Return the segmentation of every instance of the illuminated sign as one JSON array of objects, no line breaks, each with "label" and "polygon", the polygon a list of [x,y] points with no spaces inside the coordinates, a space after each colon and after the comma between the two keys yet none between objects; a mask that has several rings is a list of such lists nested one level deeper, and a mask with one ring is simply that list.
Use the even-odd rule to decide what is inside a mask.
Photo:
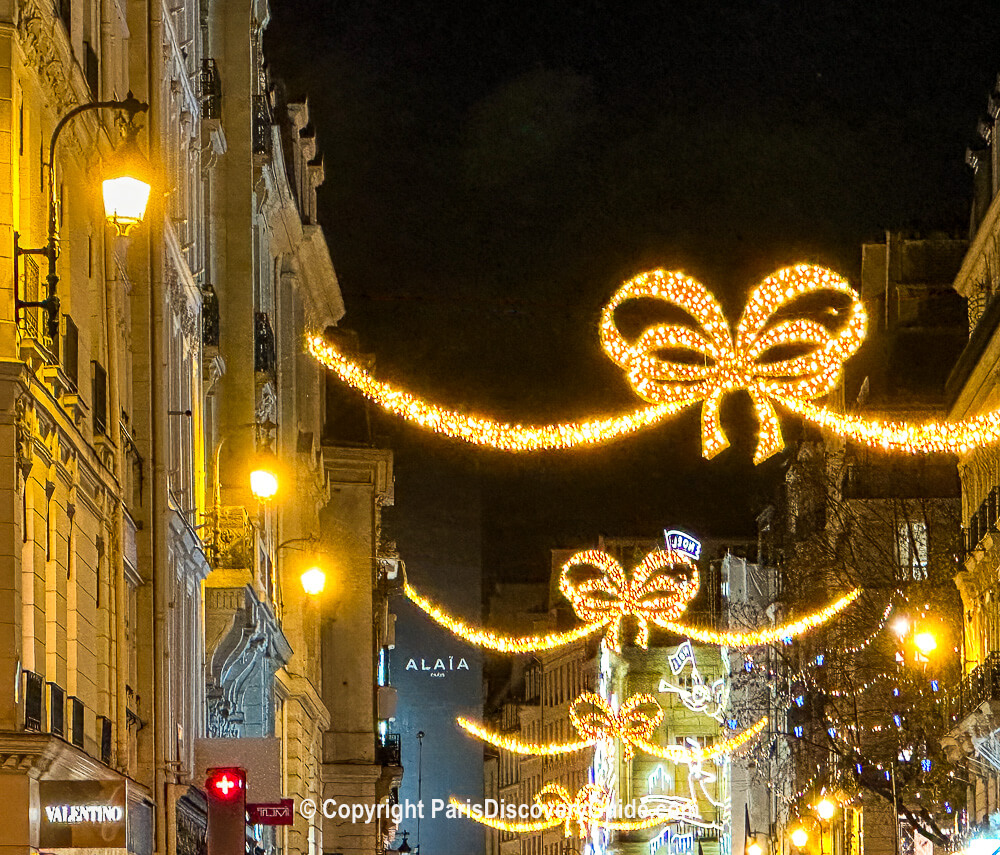
[{"label": "illuminated sign", "polygon": [[677,530],[665,530],[665,541],[668,549],[679,552],[687,556],[696,561],[700,559],[702,548],[702,543],[690,535],[684,532]]},{"label": "illuminated sign", "polygon": [[459,671],[471,671],[466,658],[460,658],[456,661],[455,656],[448,656],[447,661],[443,658],[434,659],[433,665],[429,664],[431,660],[410,658],[405,667],[405,671],[412,671],[429,672],[430,677],[444,677],[448,672]]},{"label": "illuminated sign", "polygon": [[125,848],[127,844],[127,824],[126,787],[124,781],[39,781],[39,848]]},{"label": "illuminated sign", "polygon": [[222,800],[229,801],[244,798],[245,784],[245,771],[240,768],[214,768],[209,770],[206,785],[208,793]]},{"label": "illuminated sign", "polygon": [[292,825],[294,820],[293,799],[283,799],[280,803],[269,803],[247,804],[246,808],[249,818],[249,825]]}]

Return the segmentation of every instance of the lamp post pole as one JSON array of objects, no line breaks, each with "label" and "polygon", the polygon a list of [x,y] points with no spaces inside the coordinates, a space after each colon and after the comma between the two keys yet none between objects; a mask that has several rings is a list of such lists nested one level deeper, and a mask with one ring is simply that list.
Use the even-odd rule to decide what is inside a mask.
[{"label": "lamp post pole", "polygon": [[418,799],[417,832],[416,836],[417,838],[416,851],[418,855],[420,851],[420,824],[422,811],[422,743],[425,736],[424,731],[420,730],[416,735],[418,742]]},{"label": "lamp post pole", "polygon": [[[52,133],[50,140],[48,163],[41,165],[48,170],[48,207],[47,240],[45,247],[31,249],[21,248],[18,243],[19,235],[14,232],[14,276],[15,298],[15,323],[19,325],[21,308],[41,308],[47,313],[48,336],[53,343],[53,350],[58,352],[59,314],[60,303],[57,293],[58,276],[56,270],[56,263],[58,255],[56,183],[54,156],[59,135],[68,122],[84,112],[102,109],[118,109],[128,114],[128,123],[131,127],[136,114],[148,110],[148,103],[138,101],[129,90],[125,99],[89,102],[75,107],[59,119]],[[43,300],[25,301],[20,299],[18,287],[18,260],[20,255],[41,255],[47,259],[46,296]]]}]

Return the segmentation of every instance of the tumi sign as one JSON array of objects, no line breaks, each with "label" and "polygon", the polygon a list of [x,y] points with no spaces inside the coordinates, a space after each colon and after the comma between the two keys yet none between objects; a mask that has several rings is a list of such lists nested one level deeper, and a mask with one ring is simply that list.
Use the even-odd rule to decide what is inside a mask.
[{"label": "tumi sign", "polygon": [[294,816],[293,799],[284,799],[277,803],[269,803],[247,804],[246,807],[249,818],[249,825],[292,825]]},{"label": "tumi sign", "polygon": [[127,827],[126,786],[124,781],[40,781],[38,786],[40,806],[39,831],[39,848],[127,848]]}]

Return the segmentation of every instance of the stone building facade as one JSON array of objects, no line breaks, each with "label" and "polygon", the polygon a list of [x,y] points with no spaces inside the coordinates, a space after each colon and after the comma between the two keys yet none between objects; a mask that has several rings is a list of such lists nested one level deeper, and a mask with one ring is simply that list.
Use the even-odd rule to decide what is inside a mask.
[{"label": "stone building facade", "polygon": [[[277,793],[320,801],[333,782],[352,780],[337,793],[388,800],[402,769],[378,741],[380,716],[388,716],[390,688],[376,685],[375,662],[392,629],[386,601],[395,565],[379,538],[378,509],[393,497],[390,453],[323,443],[331,413],[325,373],[304,351],[304,333],[334,327],[345,311],[317,214],[315,190],[325,178],[306,103],[290,102],[268,76],[261,49],[268,4],[75,0],[0,4],[0,358],[0,598],[0,670],[9,689],[0,699],[0,797],[6,807],[0,849],[12,853],[96,845],[49,825],[45,809],[101,801],[119,818],[93,831],[109,846],[141,854],[204,853],[206,820],[202,753],[207,740],[278,739]],[[130,91],[147,103],[136,139],[152,165],[153,187],[144,222],[122,238],[103,217],[97,180],[122,140],[118,109],[90,109],[60,124],[79,104],[123,100]],[[318,817],[298,816],[287,829],[253,828],[249,840],[261,850],[317,855],[325,849],[379,853],[393,829],[374,829],[353,846]],[[15,307],[15,299],[37,303],[45,297],[49,199],[56,240],[59,308]],[[279,467],[279,494],[262,502],[249,490],[249,471],[264,460]],[[307,597],[298,577],[315,562],[330,578],[324,594]],[[366,632],[367,650],[353,666],[326,647],[356,643]],[[47,163],[50,138],[59,128],[53,163]]]},{"label": "stone building facade", "polygon": [[[960,567],[955,578],[962,598],[964,628],[961,647],[965,680],[953,695],[949,712],[953,728],[946,746],[951,757],[969,763],[968,817],[973,829],[1000,825],[1000,719],[994,711],[999,687],[995,676],[1000,672],[1000,590],[996,581],[1000,560],[996,533],[1000,504],[1000,454],[994,445],[960,455],[958,468],[962,488],[961,513],[964,538]],[[968,418],[1000,406],[997,371],[1000,366],[1000,281],[997,268],[1000,227],[1000,173],[995,123],[1000,111],[1000,99],[993,93],[987,103],[987,112],[979,125],[980,139],[967,151],[966,160],[973,171],[975,192],[971,214],[969,246],[954,281],[954,289],[967,302],[967,344],[948,382],[952,397],[951,419]]]}]

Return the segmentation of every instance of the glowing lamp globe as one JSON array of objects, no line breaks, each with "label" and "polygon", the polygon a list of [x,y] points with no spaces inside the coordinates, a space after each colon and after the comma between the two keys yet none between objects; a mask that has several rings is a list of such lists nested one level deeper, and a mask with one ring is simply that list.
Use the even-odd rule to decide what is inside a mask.
[{"label": "glowing lamp globe", "polygon": [[798,848],[804,848],[808,842],[809,838],[807,830],[803,827],[799,826],[792,831],[791,836],[792,843]]},{"label": "glowing lamp globe", "polygon": [[832,818],[836,810],[836,806],[833,801],[825,797],[820,800],[816,807],[816,812],[822,820],[827,821]]},{"label": "glowing lamp globe", "polygon": [[151,189],[148,164],[139,150],[134,138],[129,138],[107,162],[103,184],[103,195],[106,219],[123,235],[143,221]]},{"label": "glowing lamp globe", "polygon": [[304,572],[300,578],[301,583],[306,594],[312,596],[317,596],[324,590],[326,578],[326,573],[318,566],[313,566]]},{"label": "glowing lamp globe", "polygon": [[278,476],[273,470],[274,469],[264,465],[254,469],[250,474],[250,484],[252,493],[260,500],[267,500],[273,498],[276,494],[278,490]]},{"label": "glowing lamp globe", "polygon": [[754,840],[749,843],[746,850],[747,855],[763,855],[763,848],[759,842]]},{"label": "glowing lamp globe", "polygon": [[937,640],[931,632],[923,631],[918,633],[914,637],[914,644],[920,653],[926,656],[935,650],[937,646]]}]

